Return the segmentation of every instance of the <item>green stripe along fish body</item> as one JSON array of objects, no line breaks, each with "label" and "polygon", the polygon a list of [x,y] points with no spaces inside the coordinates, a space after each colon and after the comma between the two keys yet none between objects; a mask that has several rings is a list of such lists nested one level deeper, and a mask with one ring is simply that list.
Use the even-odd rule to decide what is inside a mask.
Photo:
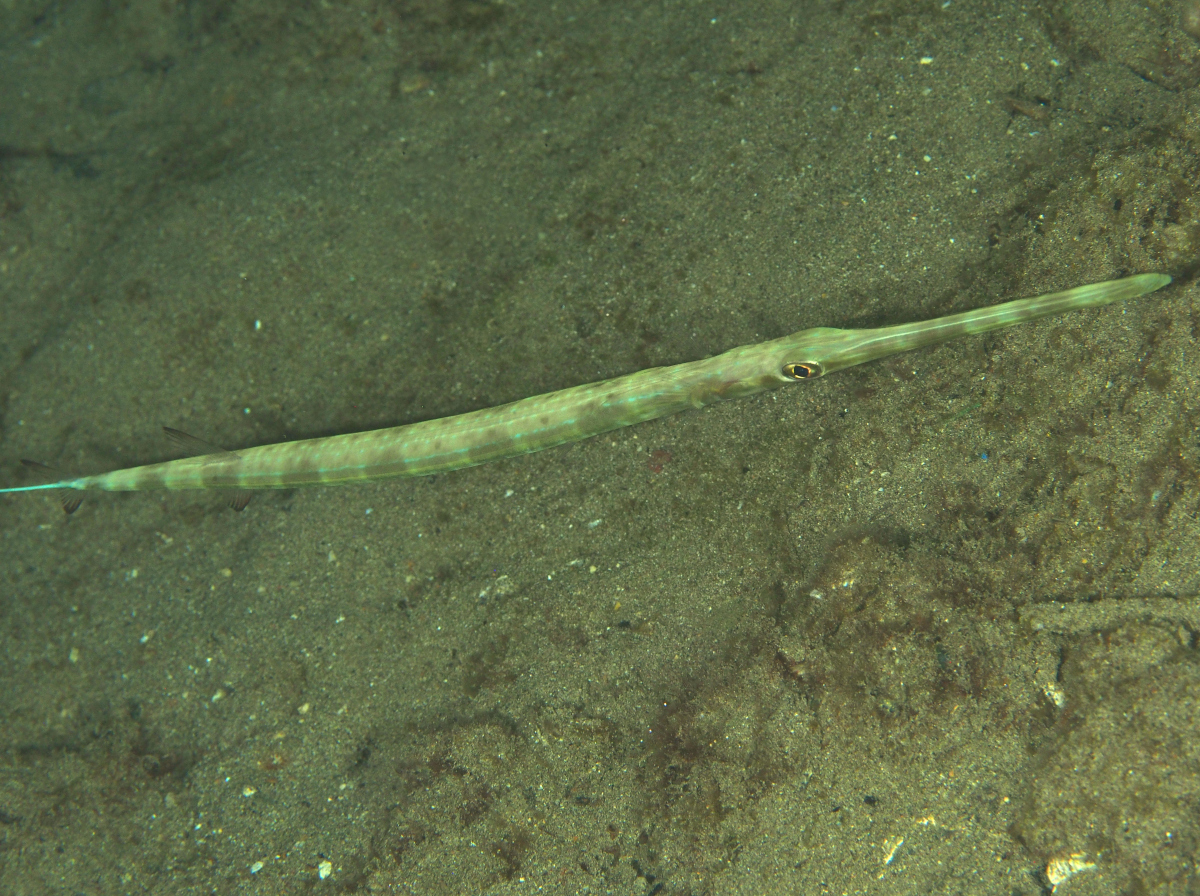
[{"label": "green stripe along fish body", "polygon": [[456,416],[384,429],[225,451],[42,484],[0,489],[0,494],[50,489],[128,491],[155,489],[261,489],[333,484],[440,473],[530,453],[693,408],[769,390],[903,352],[1070,311],[1122,301],[1157,290],[1172,281],[1166,274],[1143,274],[918,322],[866,330],[810,329],[762,343],[738,347],[703,360],[650,369],[600,382],[578,386]]}]

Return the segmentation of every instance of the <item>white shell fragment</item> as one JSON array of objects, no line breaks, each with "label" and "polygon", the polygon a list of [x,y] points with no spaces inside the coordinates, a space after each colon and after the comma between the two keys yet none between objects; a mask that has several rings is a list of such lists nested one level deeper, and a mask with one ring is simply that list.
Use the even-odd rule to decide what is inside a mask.
[{"label": "white shell fragment", "polygon": [[1066,696],[1064,691],[1057,683],[1051,682],[1047,682],[1042,685],[1043,692],[1048,700],[1058,708],[1062,708],[1066,702]]},{"label": "white shell fragment", "polygon": [[1046,866],[1045,875],[1052,888],[1052,894],[1058,886],[1076,874],[1085,871],[1095,869],[1097,865],[1086,860],[1086,855],[1082,853],[1074,853],[1052,859]]}]

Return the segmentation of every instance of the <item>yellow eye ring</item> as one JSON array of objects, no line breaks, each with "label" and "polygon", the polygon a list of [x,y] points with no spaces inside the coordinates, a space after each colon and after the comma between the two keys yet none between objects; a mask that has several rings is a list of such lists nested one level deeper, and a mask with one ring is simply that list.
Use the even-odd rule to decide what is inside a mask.
[{"label": "yellow eye ring", "polygon": [[820,364],[816,362],[796,362],[785,364],[782,369],[783,375],[791,379],[798,380],[818,377],[823,373]]}]

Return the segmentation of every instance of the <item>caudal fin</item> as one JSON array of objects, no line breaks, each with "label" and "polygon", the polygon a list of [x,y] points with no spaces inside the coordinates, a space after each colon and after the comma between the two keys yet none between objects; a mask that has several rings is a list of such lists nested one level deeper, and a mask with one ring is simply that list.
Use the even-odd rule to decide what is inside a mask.
[{"label": "caudal fin", "polygon": [[[74,493],[76,491],[71,484],[74,480],[59,479],[58,481],[38,485],[15,487],[0,489],[0,493],[9,493],[46,490],[58,490],[62,492],[59,496],[61,506],[65,513],[71,515],[82,505],[83,497]],[[47,465],[27,459],[22,459],[21,463],[25,466],[51,477],[59,477],[60,473]]]}]

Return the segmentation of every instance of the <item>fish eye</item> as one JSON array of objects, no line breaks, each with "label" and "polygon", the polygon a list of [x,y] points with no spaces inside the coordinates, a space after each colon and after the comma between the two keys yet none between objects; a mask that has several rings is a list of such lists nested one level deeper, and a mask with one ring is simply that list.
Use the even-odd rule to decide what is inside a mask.
[{"label": "fish eye", "polygon": [[783,375],[790,379],[798,380],[819,377],[822,372],[819,362],[796,362],[785,364],[782,369]]}]

